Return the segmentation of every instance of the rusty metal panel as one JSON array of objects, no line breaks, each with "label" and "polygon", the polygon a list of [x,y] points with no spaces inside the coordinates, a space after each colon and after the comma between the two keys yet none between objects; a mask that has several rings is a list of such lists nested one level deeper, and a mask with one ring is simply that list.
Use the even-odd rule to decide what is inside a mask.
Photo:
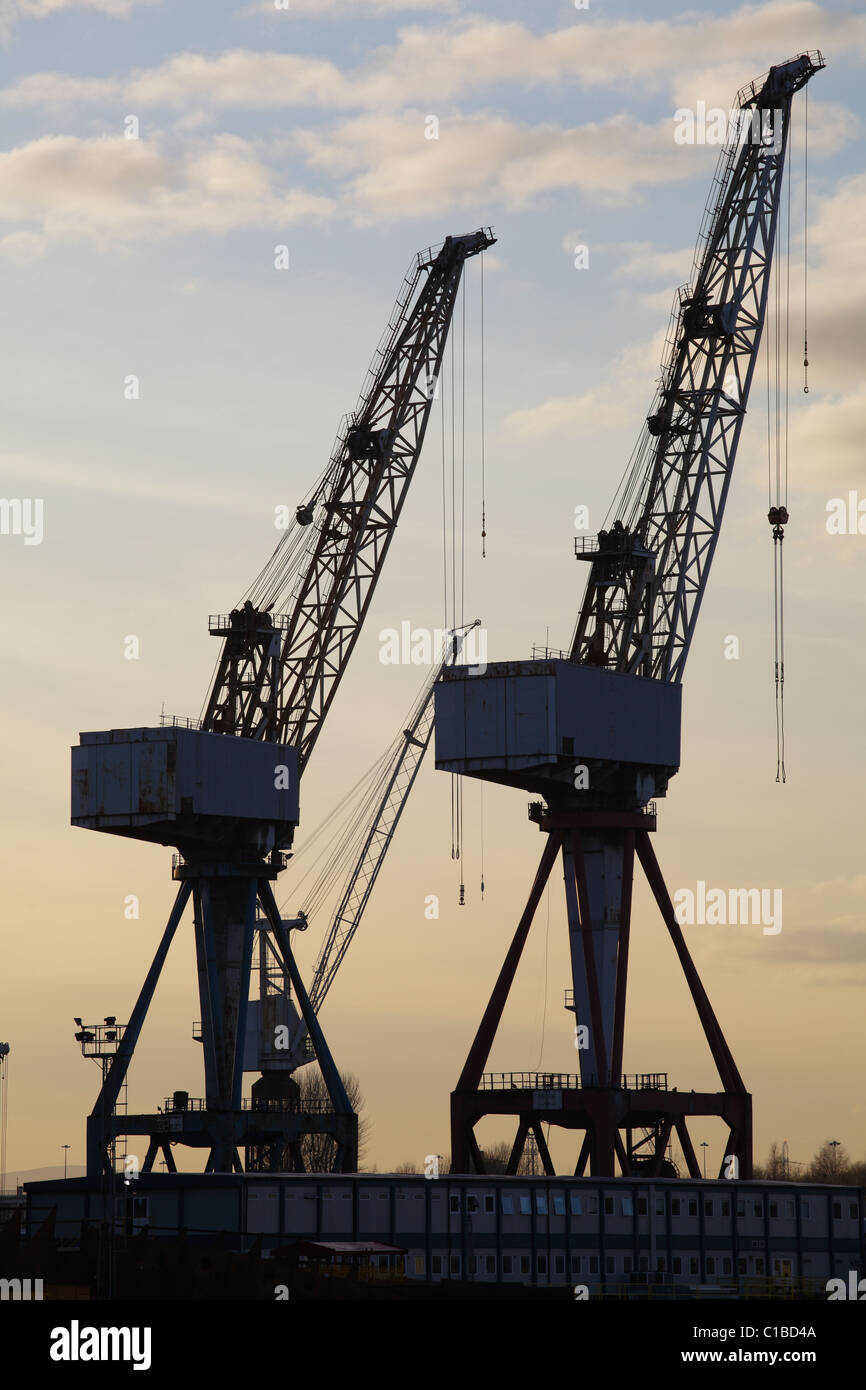
[{"label": "rusty metal panel", "polygon": [[467,667],[447,667],[435,691],[435,751],[437,767],[450,771],[505,773],[549,765],[571,757],[670,767],[679,766],[680,748],[681,686],[674,684],[581,665],[562,660],[489,664],[484,675],[469,676]]},{"label": "rusty metal panel", "polygon": [[225,818],[263,822],[297,823],[299,812],[299,780],[297,754],[293,748],[182,728],[164,727],[82,733],[80,746],[72,749],[72,822],[90,828],[119,831],[182,818]]},{"label": "rusty metal panel", "polygon": [[129,747],[111,745],[103,750],[101,758],[98,758],[96,768],[96,790],[98,813],[107,815],[122,814],[128,809],[130,774],[130,756]]},{"label": "rusty metal panel", "polygon": [[556,756],[555,684],[553,678],[547,674],[532,673],[505,677],[503,683],[506,730],[505,756],[537,764],[549,762]]},{"label": "rusty metal panel", "polygon": [[556,662],[557,742],[561,751],[564,739],[572,740],[575,753],[606,760],[677,767],[680,759],[681,686],[677,684],[564,662]]},{"label": "rusty metal panel", "polygon": [[495,698],[491,699],[491,686],[486,682],[475,682],[472,678],[458,684],[448,688],[449,693],[453,690],[458,701],[462,706],[462,716],[455,731],[465,747],[466,732],[469,727],[473,732],[473,755],[480,757],[497,755],[505,744],[505,711],[500,701]]},{"label": "rusty metal panel", "polygon": [[132,761],[132,786],[137,789],[138,813],[165,813],[171,809],[174,801],[173,768],[169,767],[169,754],[174,751],[174,745],[164,742],[141,742],[130,745]]}]

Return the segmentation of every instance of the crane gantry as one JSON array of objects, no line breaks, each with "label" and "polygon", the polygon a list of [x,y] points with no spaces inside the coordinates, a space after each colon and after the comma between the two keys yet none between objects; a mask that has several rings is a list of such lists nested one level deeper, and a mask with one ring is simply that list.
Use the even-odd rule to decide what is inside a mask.
[{"label": "crane gantry", "polygon": [[[528,1135],[533,1133],[547,1173],[554,1171],[541,1123],[583,1132],[575,1173],[665,1173],[666,1149],[675,1131],[692,1178],[701,1175],[686,1121],[693,1116],[719,1116],[729,1129],[720,1176],[752,1176],[751,1101],[689,953],[649,839],[656,826],[655,797],[663,796],[680,763],[681,682],[719,535],[765,320],[793,98],[825,64],[819,52],[809,52],[776,66],[737,95],[738,120],[729,133],[706,213],[693,284],[678,293],[659,387],[613,507],[614,522],[575,550],[590,569],[570,649],[562,659],[489,664],[482,676],[457,667],[444,670],[436,694],[436,767],[527,789],[544,797],[529,810],[547,839],[532,890],[452,1099],[452,1171],[484,1170],[473,1126],[486,1114],[513,1115],[519,1120],[508,1172],[516,1172]],[[683,970],[722,1084],[719,1094],[668,1090],[666,1073],[622,1074],[633,869],[637,853]],[[565,1006],[574,1011],[579,1074],[483,1073],[541,893],[559,856],[564,874],[573,988]]]},{"label": "crane gantry", "polygon": [[[364,622],[420,456],[464,265],[496,241],[488,227],[418,253],[409,268],[354,413],[345,419],[325,470],[243,602],[227,615],[210,617],[209,631],[223,640],[215,680],[201,720],[172,720],[157,727],[85,733],[72,753],[72,824],[177,848],[172,875],[180,884],[165,932],[88,1122],[87,1165],[90,1176],[110,1171],[109,1149],[116,1134],[141,1134],[148,1138],[142,1171],[149,1171],[160,1151],[172,1171],[174,1143],[206,1150],[208,1171],[242,1171],[241,1150],[272,1153],[295,1168],[303,1166],[299,1142],[305,1133],[324,1133],[334,1140],[334,1170],[351,1171],[357,1167],[357,1121],[294,960],[287,921],[281,917],[271,885],[281,871],[299,819],[299,784]],[[193,911],[206,1094],[200,1101],[176,1091],[159,1114],[115,1116],[115,1105],[173,937],[191,899]],[[247,1102],[242,1095],[257,905],[298,1003],[331,1099],[319,1114],[299,1113],[297,1084],[285,1073],[259,1077]]]}]

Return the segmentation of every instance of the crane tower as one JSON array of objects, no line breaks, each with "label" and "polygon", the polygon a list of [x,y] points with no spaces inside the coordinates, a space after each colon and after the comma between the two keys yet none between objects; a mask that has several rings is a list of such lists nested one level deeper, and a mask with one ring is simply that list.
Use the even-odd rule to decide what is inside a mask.
[{"label": "crane tower", "polygon": [[[554,1171],[541,1123],[583,1132],[574,1172],[606,1175],[668,1172],[665,1150],[675,1133],[692,1177],[702,1176],[687,1127],[693,1116],[720,1116],[729,1132],[720,1176],[752,1176],[752,1103],[685,943],[649,837],[656,828],[655,798],[663,796],[680,763],[681,681],[720,530],[764,323],[794,96],[825,63],[812,51],[774,67],[738,94],[737,118],[721,158],[699,245],[694,283],[679,293],[659,386],[615,508],[615,521],[591,543],[576,542],[577,559],[588,567],[587,583],[570,650],[560,658],[489,664],[482,676],[456,666],[444,669],[435,695],[436,767],[527,790],[542,798],[529,812],[547,839],[528,900],[452,1099],[452,1172],[484,1171],[473,1127],[484,1115],[513,1115],[519,1123],[508,1170],[515,1173],[528,1135],[533,1133],[547,1173]],[[720,1079],[721,1091],[707,1094],[668,1088],[665,1073],[622,1075],[633,871],[637,854],[679,959]],[[575,1014],[579,1075],[484,1072],[535,911],[557,858],[564,877],[573,988],[566,1002]]]},{"label": "crane tower", "polygon": [[[465,262],[495,242],[490,228],[447,239],[413,258],[354,413],[345,419],[326,469],[243,602],[227,615],[211,616],[208,630],[223,642],[216,677],[201,720],[170,720],[154,727],[83,733],[72,753],[72,823],[80,827],[175,847],[173,877],[180,886],[159,946],[87,1124],[87,1176],[110,1172],[110,1148],[117,1133],[144,1135],[148,1144],[141,1171],[150,1171],[159,1152],[174,1172],[173,1144],[206,1150],[208,1171],[244,1171],[239,1152],[287,1156],[290,1167],[303,1168],[300,1140],[308,1133],[326,1134],[333,1140],[334,1171],[357,1169],[357,1121],[294,960],[289,932],[305,923],[282,918],[271,886],[285,865],[299,818],[299,784],[362,628],[418,462]],[[171,943],[188,903],[192,902],[205,1076],[205,1097],[175,1091],[159,1113],[117,1116],[114,1109]],[[291,1072],[266,1068],[247,1099],[243,1095],[251,968],[259,904],[283,970],[292,985],[330,1100],[301,1112]]]}]

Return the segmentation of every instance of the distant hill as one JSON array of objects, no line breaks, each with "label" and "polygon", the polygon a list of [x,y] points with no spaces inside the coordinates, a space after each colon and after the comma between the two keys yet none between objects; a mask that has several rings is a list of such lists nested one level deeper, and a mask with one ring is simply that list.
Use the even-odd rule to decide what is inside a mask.
[{"label": "distant hill", "polygon": [[[64,1175],[63,1164],[52,1166],[19,1171],[11,1170],[6,1172],[5,1190],[6,1194],[14,1194],[17,1186],[21,1186],[26,1182],[62,1179]],[[67,1170],[67,1177],[81,1177],[85,1175],[85,1167],[69,1164]]]}]

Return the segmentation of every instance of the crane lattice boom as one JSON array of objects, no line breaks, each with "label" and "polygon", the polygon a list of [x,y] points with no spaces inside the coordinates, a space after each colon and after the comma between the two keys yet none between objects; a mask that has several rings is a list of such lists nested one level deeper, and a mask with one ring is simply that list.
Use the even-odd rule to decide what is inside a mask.
[{"label": "crane lattice boom", "polygon": [[793,97],[825,63],[817,51],[772,68],[762,82],[749,84],[738,96],[741,119],[734,126],[721,159],[694,286],[679,292],[662,380],[635,455],[635,463],[618,500],[619,515],[611,531],[601,531],[596,545],[577,545],[578,556],[593,565],[572,645],[572,659],[671,682],[681,680],[720,529],[759,347],[767,303]]},{"label": "crane lattice boom", "polygon": [[412,264],[356,413],[345,423],[318,495],[298,512],[298,523],[315,527],[286,615],[272,616],[275,598],[266,592],[258,607],[250,600],[226,619],[212,620],[210,630],[226,637],[223,652],[204,720],[204,728],[294,745],[303,769],[315,743],[363,623],[421,451],[464,264],[496,241],[489,228],[446,239],[439,251],[420,253]]}]

